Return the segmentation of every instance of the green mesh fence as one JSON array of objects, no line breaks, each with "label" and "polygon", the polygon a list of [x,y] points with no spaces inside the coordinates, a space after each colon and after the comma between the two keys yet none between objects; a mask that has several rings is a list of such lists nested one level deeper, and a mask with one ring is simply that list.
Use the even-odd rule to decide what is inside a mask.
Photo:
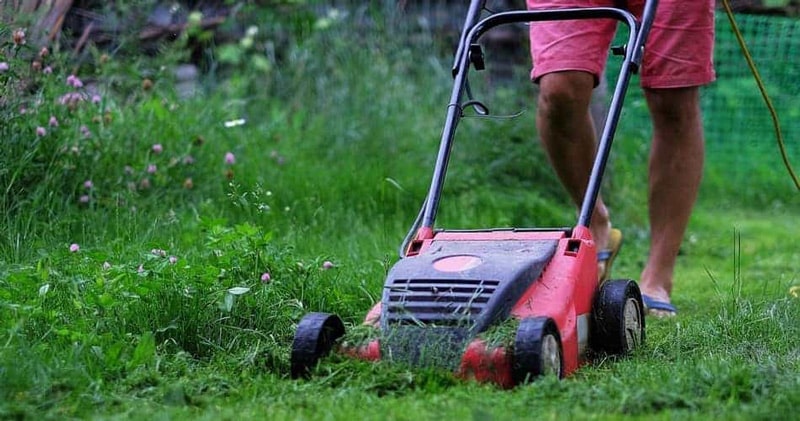
[{"label": "green mesh fence", "polygon": [[[794,186],[783,164],[776,141],[772,120],[724,12],[718,12],[715,52],[715,62],[717,81],[701,90],[707,143],[706,183],[731,192],[747,193],[751,196],[779,197],[797,195]],[[737,14],[735,18],[778,114],[789,158],[797,171],[800,164],[800,58],[800,20],[791,18]],[[650,133],[648,114],[640,89],[632,88],[629,92],[618,134],[649,137]],[[608,76],[612,87],[616,77],[615,69],[611,64]]]}]

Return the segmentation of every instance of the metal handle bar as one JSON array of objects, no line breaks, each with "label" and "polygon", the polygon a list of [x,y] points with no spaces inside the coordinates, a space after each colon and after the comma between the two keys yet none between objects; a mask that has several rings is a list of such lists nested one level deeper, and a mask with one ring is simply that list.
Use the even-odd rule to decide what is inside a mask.
[{"label": "metal handle bar", "polygon": [[469,23],[476,21],[486,1],[474,0],[471,4],[456,55],[453,68],[454,76],[454,85],[448,108],[430,188],[418,217],[401,247],[401,256],[404,256],[408,244],[415,234],[419,237],[423,231],[430,233],[433,229],[457,125],[461,117],[462,111],[460,102],[466,83],[469,66],[469,47],[482,35],[490,29],[503,24],[527,22],[610,18],[621,22],[628,26],[629,30],[628,42],[620,72],[586,191],[579,215],[578,224],[589,227],[592,212],[598,196],[601,178],[605,168],[614,134],[621,111],[622,104],[631,75],[639,70],[643,54],[643,48],[655,15],[657,0],[648,0],[640,24],[630,12],[621,9],[601,7],[514,11],[496,13],[478,21],[470,27]]}]

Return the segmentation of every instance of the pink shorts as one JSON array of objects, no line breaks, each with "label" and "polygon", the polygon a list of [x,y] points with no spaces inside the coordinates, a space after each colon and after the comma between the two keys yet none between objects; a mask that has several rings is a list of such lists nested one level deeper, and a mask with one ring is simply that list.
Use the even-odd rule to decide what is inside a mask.
[{"label": "pink shorts", "polygon": [[[647,88],[673,88],[699,86],[712,82],[715,78],[713,63],[715,0],[659,0],[655,20],[647,41],[641,69],[639,73],[641,85]],[[532,22],[530,28],[531,52],[533,59],[532,79],[537,82],[542,75],[553,72],[573,70],[590,72],[598,80],[604,69],[616,26],[616,21],[608,19],[587,20]],[[526,0],[529,9],[576,7],[615,7],[615,0]],[[644,6],[644,0],[627,0],[628,8],[635,16],[640,17]],[[621,32],[627,33],[627,29],[622,26]]]}]

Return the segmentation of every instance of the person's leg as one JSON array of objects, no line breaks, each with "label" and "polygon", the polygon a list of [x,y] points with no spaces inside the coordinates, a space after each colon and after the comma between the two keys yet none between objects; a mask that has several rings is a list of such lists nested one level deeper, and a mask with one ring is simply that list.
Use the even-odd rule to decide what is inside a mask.
[{"label": "person's leg", "polygon": [[[590,106],[593,89],[600,81],[616,26],[616,22],[610,19],[539,22],[532,22],[530,26],[530,43],[533,62],[532,80],[539,85],[537,113],[537,125],[539,138],[556,173],[575,205],[581,206],[596,152],[596,135],[590,111]],[[598,250],[606,249],[610,228],[608,213],[602,199],[598,197],[590,227]],[[614,0],[527,0],[528,7],[550,9],[567,7],[612,6]],[[604,269],[601,263],[600,272]]]},{"label": "person's leg", "polygon": [[[644,89],[653,124],[653,139],[650,159],[648,200],[651,235],[651,247],[640,280],[640,287],[643,293],[655,301],[670,303],[676,259],[697,194],[702,174],[704,155],[704,138],[699,100],[699,88],[715,80],[713,61],[715,0],[698,0],[690,2],[679,0],[664,0],[659,3],[654,25],[649,36],[640,73],[641,84]],[[644,0],[630,0],[629,4],[639,11],[643,6]],[[671,315],[670,311],[660,311],[650,308],[650,314]]]},{"label": "person's leg", "polygon": [[653,139],[649,165],[649,214],[651,229],[651,245],[647,263],[641,275],[640,286],[642,293],[656,300],[669,303],[673,284],[673,273],[678,253],[696,198],[702,175],[704,156],[704,139],[699,99],[699,87],[666,89],[645,89],[645,95],[651,112],[653,124]]},{"label": "person's leg", "polygon": [[[582,71],[562,71],[545,74],[539,80],[540,88],[537,111],[537,125],[541,142],[554,169],[576,206],[580,206],[584,196],[596,153],[595,129],[590,112],[590,104],[596,77],[590,73]],[[610,226],[608,211],[600,197],[598,197],[590,227],[598,250],[604,249],[608,241]]]}]

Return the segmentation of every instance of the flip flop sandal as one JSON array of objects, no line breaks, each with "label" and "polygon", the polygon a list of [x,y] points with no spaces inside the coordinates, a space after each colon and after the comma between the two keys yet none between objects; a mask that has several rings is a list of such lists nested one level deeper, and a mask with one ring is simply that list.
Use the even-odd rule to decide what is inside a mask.
[{"label": "flip flop sandal", "polygon": [[[642,300],[644,305],[646,309],[649,314],[657,315],[663,317],[672,317],[677,315],[677,310],[675,306],[670,303],[662,301],[657,300],[642,293]],[[656,311],[651,313],[654,309]]]},{"label": "flip flop sandal", "polygon": [[601,283],[607,280],[610,276],[613,263],[622,245],[622,232],[618,229],[612,228],[609,234],[608,248],[602,250],[597,253],[597,258],[598,262],[603,264],[599,279]]}]

